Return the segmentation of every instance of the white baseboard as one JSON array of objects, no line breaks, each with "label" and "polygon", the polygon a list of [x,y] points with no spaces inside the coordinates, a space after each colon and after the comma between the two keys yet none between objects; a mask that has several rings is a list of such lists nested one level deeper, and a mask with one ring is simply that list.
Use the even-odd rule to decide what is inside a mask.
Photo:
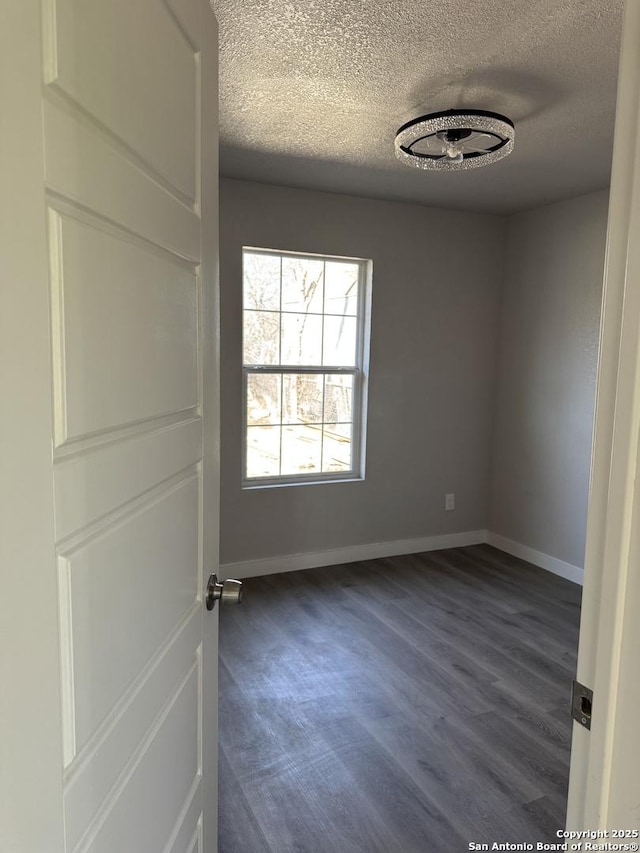
[{"label": "white baseboard", "polygon": [[583,569],[541,552],[495,533],[488,531],[486,542],[496,548],[533,564],[583,586]]},{"label": "white baseboard", "polygon": [[220,564],[220,574],[222,578],[235,578],[240,579],[262,575],[279,573],[386,557],[487,543],[487,530],[472,531],[413,539],[376,543],[325,550],[320,552],[289,555],[239,562]]},{"label": "white baseboard", "polygon": [[219,573],[222,579],[232,577],[240,579],[258,576],[388,557],[485,543],[578,584],[583,584],[583,569],[487,530],[477,530],[459,533],[354,546],[308,553],[288,555],[245,561],[221,564]]}]

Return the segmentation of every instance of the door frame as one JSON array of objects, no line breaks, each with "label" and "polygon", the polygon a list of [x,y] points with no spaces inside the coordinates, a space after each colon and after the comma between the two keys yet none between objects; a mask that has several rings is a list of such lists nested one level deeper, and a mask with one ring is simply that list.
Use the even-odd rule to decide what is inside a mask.
[{"label": "door frame", "polygon": [[623,21],[609,211],[590,490],[585,557],[585,577],[581,620],[577,680],[595,691],[591,731],[574,722],[567,818],[567,829],[634,829],[638,826],[619,824],[625,813],[620,802],[616,801],[614,779],[627,772],[626,763],[635,759],[631,743],[618,752],[624,731],[619,714],[633,685],[621,675],[622,655],[637,645],[640,634],[631,621],[634,615],[627,603],[628,591],[640,581],[640,558],[631,520],[640,513],[640,499],[634,484],[640,474],[638,444],[640,421],[640,240],[640,98],[640,3],[626,1]]}]

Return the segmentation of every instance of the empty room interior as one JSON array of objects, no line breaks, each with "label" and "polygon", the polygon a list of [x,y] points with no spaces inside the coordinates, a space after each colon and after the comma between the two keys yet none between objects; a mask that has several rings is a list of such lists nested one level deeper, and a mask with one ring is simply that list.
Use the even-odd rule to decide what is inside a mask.
[{"label": "empty room interior", "polygon": [[586,0],[464,4],[369,3],[257,3],[241,9],[233,0],[219,0],[220,66],[221,575],[244,580],[244,603],[220,615],[220,853],[428,853],[490,848],[493,842],[556,843],[565,819],[571,738],[571,689],[576,670],[622,3]]},{"label": "empty room interior", "polygon": [[3,0],[0,33],[0,99],[3,103],[0,321],[2,346],[0,442],[0,626],[0,853],[462,853],[466,851],[638,851],[640,842],[640,742],[637,737],[640,569],[640,3],[633,0],[369,0],[116,0]]}]

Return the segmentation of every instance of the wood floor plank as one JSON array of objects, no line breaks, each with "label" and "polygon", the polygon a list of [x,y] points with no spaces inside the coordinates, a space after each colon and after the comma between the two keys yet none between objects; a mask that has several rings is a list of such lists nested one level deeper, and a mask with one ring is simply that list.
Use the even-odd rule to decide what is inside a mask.
[{"label": "wood floor plank", "polygon": [[497,791],[494,786],[488,786],[475,774],[469,774],[467,765],[453,754],[440,748],[428,729],[416,727],[403,717],[367,722],[366,726],[387,752],[411,777],[418,786],[443,813],[454,817],[458,832],[466,838],[480,836],[484,841],[493,831],[492,823],[494,814],[511,806],[510,798],[513,792]]},{"label": "wood floor plank", "polygon": [[395,757],[382,748],[358,720],[351,718],[322,728],[322,736],[333,751],[354,777],[359,790],[364,793],[393,835],[392,850],[422,853],[427,850],[461,849],[464,840],[458,829],[455,814],[447,814],[436,805],[425,789],[417,785],[405,771]]},{"label": "wood floor plank", "polygon": [[466,719],[460,718],[459,725],[467,730],[472,737],[490,748],[495,760],[501,760],[510,770],[526,779],[534,780],[540,796],[556,797],[561,799],[566,796],[567,780],[564,772],[566,759],[558,750],[543,746],[497,710],[476,716],[469,725]]},{"label": "wood floor plank", "polygon": [[[528,671],[514,666],[510,658],[495,652],[492,647],[478,646],[477,641],[461,645],[459,633],[457,646],[449,636],[443,638],[434,625],[428,626],[396,607],[395,603],[373,602],[369,600],[363,606],[370,608],[381,621],[395,629],[402,637],[427,654],[430,660],[436,659],[446,668],[450,679],[461,683],[462,689],[473,691],[474,713],[480,713],[482,706],[478,699],[508,715],[516,724],[520,724],[530,733],[563,752],[568,752],[569,744],[564,727],[560,728],[552,723],[547,714],[539,712],[540,698],[549,682],[543,682]],[[570,677],[572,671],[568,670],[559,677]],[[563,705],[565,717],[569,697]]]},{"label": "wood floor plank", "polygon": [[[518,613],[496,613],[490,600],[477,599],[471,604],[463,589],[444,592],[434,584],[429,586],[431,575],[427,572],[421,586],[413,584],[417,592],[423,592],[427,583],[428,593],[399,601],[398,606],[415,616],[433,606],[452,624],[457,623],[455,627],[462,641],[490,644],[497,650],[506,652],[520,664],[556,687],[562,679],[562,672],[553,672],[558,666],[567,670],[566,664],[575,648],[575,641],[562,643],[525,623],[521,620]],[[399,583],[412,584],[411,580],[401,579]],[[553,700],[557,702],[559,697],[556,691]]]},{"label": "wood floor plank", "polygon": [[[571,672],[575,666],[567,668],[545,658],[541,662],[542,676],[535,675],[533,671],[522,666],[511,656],[482,641],[482,632],[460,622],[456,616],[418,598],[399,602],[390,601],[383,596],[376,596],[375,591],[362,600],[363,605],[374,613],[376,617],[399,632],[418,648],[436,654],[439,660],[447,660],[449,666],[473,678],[483,672],[485,681],[506,677],[519,680],[540,695],[545,681],[551,683]],[[473,665],[471,673],[466,672],[466,667],[471,661]],[[487,628],[486,621],[480,628]]]},{"label": "wood floor plank", "polygon": [[550,841],[564,819],[571,730],[569,698],[576,658],[580,588],[486,545],[463,548],[248,579],[243,607],[222,609],[220,643],[220,853],[454,853],[468,849],[469,841]]},{"label": "wood floor plank", "polygon": [[225,782],[220,788],[219,797],[219,835],[223,840],[227,850],[245,850],[254,853],[276,853],[269,844],[242,789],[228,760],[225,751],[221,748],[219,752],[219,770],[220,776]]},{"label": "wood floor plank", "polygon": [[[475,619],[480,630],[494,624],[498,625],[511,635],[521,639],[551,656],[564,651],[568,640],[568,634],[560,638],[540,632],[537,626],[532,626],[520,619],[520,614],[525,607],[529,612],[533,610],[540,615],[553,607],[553,601],[520,592],[516,596],[512,590],[517,588],[517,580],[511,581],[506,586],[501,575],[497,577],[491,573],[491,568],[479,561],[476,565],[475,574],[465,567],[452,566],[449,578],[449,586],[448,590],[431,589],[431,595],[441,594],[450,601],[452,608],[461,600],[466,610],[476,617],[481,617],[481,621]],[[423,583],[431,582],[430,570],[434,562],[438,561],[442,571],[446,571],[446,558],[432,555],[419,555],[424,564]],[[488,586],[479,589],[474,581],[477,577],[478,570],[482,572]],[[509,599],[509,613],[501,612],[498,603]],[[571,622],[575,614],[562,610],[562,618]],[[461,583],[453,586],[452,581],[458,575]],[[484,619],[486,615],[492,615],[492,620]],[[490,588],[491,596],[486,595]]]}]

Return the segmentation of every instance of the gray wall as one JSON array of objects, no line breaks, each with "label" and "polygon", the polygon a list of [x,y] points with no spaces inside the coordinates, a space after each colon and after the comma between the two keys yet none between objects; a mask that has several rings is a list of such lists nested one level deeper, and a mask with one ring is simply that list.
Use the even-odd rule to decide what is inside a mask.
[{"label": "gray wall", "polygon": [[[498,326],[505,229],[503,218],[283,188],[226,179],[221,181],[221,336],[222,456],[221,559],[223,563],[484,528],[488,525],[491,443],[495,395]],[[317,253],[365,257],[373,259],[372,341],[366,479],[362,482],[241,490],[241,249],[243,245]],[[456,492],[456,511],[444,512],[444,493]]]},{"label": "gray wall", "polygon": [[498,388],[493,453],[493,475],[490,528],[493,532],[577,566],[583,567],[595,384],[608,202],[608,192],[604,191],[509,217],[502,313]]}]

